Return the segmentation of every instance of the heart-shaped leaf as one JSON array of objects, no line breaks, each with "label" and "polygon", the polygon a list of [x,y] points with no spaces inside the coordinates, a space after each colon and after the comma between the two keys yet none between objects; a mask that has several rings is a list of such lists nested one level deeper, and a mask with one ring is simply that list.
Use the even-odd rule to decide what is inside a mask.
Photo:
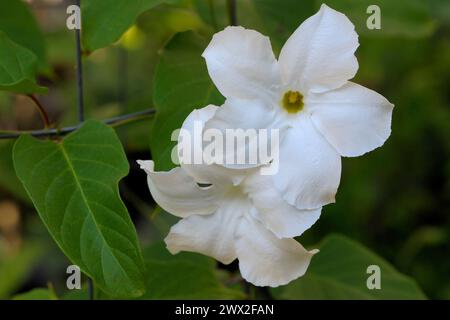
[{"label": "heart-shaped leaf", "polygon": [[64,138],[61,142],[41,141],[26,135],[20,137],[14,146],[13,157],[16,172],[33,202],[47,228],[57,243],[70,260],[95,281],[98,286],[110,295],[116,297],[134,297],[142,295],[145,289],[143,272],[144,266],[134,226],[118,192],[118,181],[128,173],[129,167],[124,151],[113,129],[97,121],[87,121],[80,129]]}]

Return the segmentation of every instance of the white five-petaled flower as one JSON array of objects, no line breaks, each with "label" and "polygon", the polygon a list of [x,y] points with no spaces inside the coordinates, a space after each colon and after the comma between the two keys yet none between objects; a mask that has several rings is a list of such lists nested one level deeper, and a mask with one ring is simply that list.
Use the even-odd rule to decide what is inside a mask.
[{"label": "white five-petaled flower", "polygon": [[277,61],[273,53],[269,38],[255,31],[237,27],[228,27],[215,35],[203,54],[211,77],[217,88],[228,100],[205,125],[205,129],[214,128],[222,130],[236,128],[274,128],[285,129],[281,136],[278,173],[271,177],[274,185],[288,203],[300,209],[314,209],[333,202],[339,184],[341,172],[341,156],[359,156],[382,145],[389,136],[393,105],[376,92],[349,81],[357,73],[358,63],[354,53],[359,45],[354,26],[344,14],[322,5],[318,13],[304,21],[286,42]]},{"label": "white five-petaled flower", "polygon": [[[320,210],[300,210],[284,201],[279,193],[268,180],[269,176],[260,175],[257,170],[247,171],[244,177],[240,171],[222,170],[218,166],[196,165],[183,165],[166,172],[155,172],[153,161],[137,161],[148,175],[148,185],[154,200],[165,210],[183,219],[172,227],[165,241],[170,252],[174,254],[180,251],[190,251],[197,252],[213,257],[226,265],[238,257],[241,274],[247,281],[260,286],[277,286],[285,284],[303,275],[317,250],[307,251],[300,243],[288,237],[301,233],[312,225],[320,215]],[[182,128],[186,130],[193,131],[193,121],[205,122],[217,112],[218,107],[210,106],[193,111],[184,122]],[[212,184],[202,187],[197,183],[199,175],[203,181],[207,178]]]},{"label": "white five-petaled flower", "polygon": [[155,201],[165,210],[183,219],[172,227],[165,241],[172,254],[181,251],[195,251],[211,256],[224,263],[229,263],[238,257],[242,277],[256,285],[275,286],[285,284],[304,274],[315,251],[308,251],[292,238],[301,234],[319,219],[322,206],[334,201],[341,174],[341,156],[357,156],[381,146],[390,134],[390,124],[393,105],[377,93],[349,81],[356,73],[358,64],[354,53],[358,46],[358,37],[351,22],[340,13],[323,4],[319,12],[305,21],[286,42],[277,61],[272,51],[269,39],[255,31],[237,27],[229,27],[215,35],[203,54],[211,77],[219,90],[227,99],[223,107],[209,106],[192,112],[183,124],[183,129],[192,131],[194,121],[201,121],[205,129],[254,129],[277,128],[282,130],[278,172],[271,176],[259,175],[259,166],[252,165],[236,167],[225,164],[184,164],[168,172],[154,172],[152,161],[139,161],[141,167],[147,172],[149,188]]}]

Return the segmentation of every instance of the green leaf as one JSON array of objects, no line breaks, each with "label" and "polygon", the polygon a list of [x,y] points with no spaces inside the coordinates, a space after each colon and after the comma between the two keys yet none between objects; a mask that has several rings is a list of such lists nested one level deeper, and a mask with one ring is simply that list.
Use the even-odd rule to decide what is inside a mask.
[{"label": "green leaf", "polygon": [[254,29],[270,37],[273,48],[278,53],[291,34],[293,33],[304,20],[315,13],[314,6],[314,0],[286,0],[282,1],[276,0],[243,0],[238,2],[238,20],[241,25],[248,28]]},{"label": "green leaf", "polygon": [[189,31],[194,31],[202,35],[206,35],[211,36],[214,32],[212,28],[204,22],[196,11],[191,8],[187,8],[173,5],[160,5],[140,15],[136,22],[136,25],[151,38],[150,42],[155,43],[158,49],[162,47],[177,33]]},{"label": "green leaf", "polygon": [[[380,0],[376,1],[368,0],[304,0],[300,1],[296,0],[242,0],[238,2],[238,20],[240,25],[256,30],[270,37],[274,51],[279,52],[285,42],[304,20],[316,13],[324,1],[330,7],[343,13],[355,24],[358,34],[371,37],[390,37],[394,36],[417,37],[430,35],[435,29],[435,23],[432,18],[430,9],[425,1],[419,0]],[[381,30],[368,30],[366,23],[369,16],[366,12],[367,8],[375,3],[381,10]]]},{"label": "green leaf", "polygon": [[171,140],[172,132],[181,127],[182,123],[192,110],[202,108],[210,104],[222,105],[224,99],[217,90],[209,77],[204,59],[200,56],[209,42],[191,32],[176,34],[165,48],[156,69],[154,83],[154,104],[157,111],[150,134],[150,146],[157,170],[170,170],[174,165],[171,159],[171,152],[176,143]]},{"label": "green leaf", "polygon": [[450,24],[450,2],[447,0],[430,0],[432,1],[427,1],[430,7],[430,9],[433,15],[439,22],[441,24],[445,26],[449,26]]},{"label": "green leaf", "polygon": [[57,300],[57,298],[52,290],[45,288],[37,288],[24,293],[13,296],[13,300]]},{"label": "green leaf", "polygon": [[26,244],[21,247],[21,250],[16,253],[8,254],[2,251],[2,247],[0,245],[0,299],[6,299],[15,291],[19,288],[22,283],[31,271],[41,252],[41,247],[34,245]]},{"label": "green leaf", "polygon": [[[368,36],[379,36],[383,37],[390,36],[400,36],[416,38],[430,35],[435,29],[435,23],[431,15],[431,11],[427,3],[422,0],[398,0],[394,1],[388,0],[380,0],[376,1],[368,0],[349,0],[345,1],[339,0],[316,0],[316,4],[317,10],[323,2],[324,2],[332,8],[346,14],[355,26],[358,34]],[[371,5],[379,5],[381,13],[381,29],[377,29],[371,30],[366,27],[367,20],[371,14],[366,13],[367,8]]]},{"label": "green leaf", "polygon": [[114,130],[97,121],[87,121],[82,127],[59,142],[41,141],[26,135],[20,137],[14,146],[13,157],[16,172],[33,202],[47,228],[57,243],[70,260],[81,268],[103,290],[113,297],[135,297],[144,294],[144,266],[134,226],[118,193],[118,181],[128,174],[129,167],[125,154]]},{"label": "green leaf", "polygon": [[46,88],[38,86],[34,79],[37,68],[37,58],[31,51],[10,40],[6,35],[6,34],[0,31],[0,90],[4,90],[19,93],[46,93]]},{"label": "green leaf", "polygon": [[46,50],[44,37],[36,21],[27,4],[20,0],[10,0],[6,1],[0,1],[0,31],[2,31],[11,39],[15,42],[31,51],[36,55],[40,65],[45,66],[46,64]]},{"label": "green leaf", "polygon": [[[305,276],[292,282],[284,287],[277,288],[272,290],[275,297],[279,299],[427,299],[423,293],[413,280],[397,271],[387,262],[361,245],[341,235],[331,235],[326,237],[320,246],[320,252],[314,256]],[[366,273],[369,265],[376,265],[380,267],[381,273],[381,289],[367,289],[367,279],[371,274]]]},{"label": "green leaf", "polygon": [[146,260],[149,276],[147,280],[148,287],[154,289],[147,292],[141,299],[243,299],[245,296],[242,292],[228,288],[221,284],[215,272],[215,263],[213,260],[201,255],[193,253],[180,253],[176,255],[171,255],[162,243],[158,243],[146,249],[144,253]]},{"label": "green leaf", "polygon": [[86,285],[83,289],[70,290],[61,295],[61,300],[90,300],[90,296],[88,288],[85,287],[87,287]]},{"label": "green leaf", "polygon": [[85,0],[81,2],[82,18],[82,39],[83,47],[86,52],[91,52],[97,49],[102,48],[116,42],[127,29],[132,25],[139,14],[162,3],[175,3],[179,0],[117,0],[113,3],[109,0]]}]

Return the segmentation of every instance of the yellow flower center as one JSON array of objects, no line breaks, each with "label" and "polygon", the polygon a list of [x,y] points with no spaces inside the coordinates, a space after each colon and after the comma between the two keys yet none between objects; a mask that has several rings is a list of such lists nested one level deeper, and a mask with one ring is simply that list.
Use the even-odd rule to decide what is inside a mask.
[{"label": "yellow flower center", "polygon": [[294,114],[302,110],[304,106],[303,100],[303,96],[300,92],[296,91],[294,91],[288,90],[284,95],[281,102],[283,107],[288,113],[293,114]]}]

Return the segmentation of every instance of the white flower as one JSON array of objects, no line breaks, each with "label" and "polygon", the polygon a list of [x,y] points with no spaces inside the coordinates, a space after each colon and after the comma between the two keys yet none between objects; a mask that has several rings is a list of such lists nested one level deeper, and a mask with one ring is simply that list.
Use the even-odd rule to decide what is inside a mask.
[{"label": "white flower", "polygon": [[[213,257],[226,265],[237,258],[242,276],[248,281],[258,286],[276,286],[285,284],[303,275],[317,250],[308,251],[299,243],[290,237],[300,234],[307,229],[319,218],[321,210],[300,210],[284,201],[278,191],[274,189],[269,177],[260,175],[257,170],[247,170],[244,177],[241,170],[231,170],[215,165],[185,165],[175,168],[168,172],[155,172],[153,161],[137,161],[148,175],[148,185],[154,200],[166,211],[183,219],[172,227],[165,241],[170,252],[175,254],[181,251],[190,251],[197,252]],[[209,106],[202,109],[193,111],[184,122],[182,128],[191,131],[194,121],[207,122],[217,111],[219,107]],[[198,182],[212,184],[201,187]]]},{"label": "white flower", "polygon": [[[283,48],[278,61],[274,58],[269,39],[255,31],[237,27],[229,27],[215,35],[204,53],[210,75],[220,92],[227,98],[222,107],[210,106],[191,112],[181,128],[193,133],[194,121],[201,122],[203,129],[280,129],[282,138],[279,157],[279,172],[271,176],[259,175],[260,168],[268,163],[235,166],[226,164],[189,164],[181,162],[181,166],[168,172],[154,172],[153,161],[138,161],[147,173],[149,187],[154,200],[165,210],[183,219],[171,228],[165,241],[169,250],[174,254],[180,251],[192,251],[211,256],[226,264],[238,259],[242,277],[256,285],[267,286],[283,285],[304,274],[316,250],[308,251],[292,238],[301,234],[318,220],[322,206],[333,201],[339,183],[341,171],[341,156],[357,156],[382,145],[390,134],[390,124],[393,105],[378,93],[348,81],[356,74],[358,64],[354,53],[359,43],[352,23],[342,14],[323,5],[318,13],[305,21],[293,34]],[[254,149],[245,147],[238,152]]]},{"label": "white flower", "polygon": [[205,125],[205,130],[209,128],[229,129],[234,128],[288,128],[284,133],[280,146],[278,173],[272,176],[273,184],[287,202],[300,209],[315,209],[334,201],[341,174],[341,156],[359,156],[382,145],[389,136],[393,105],[376,92],[349,81],[357,73],[358,63],[354,53],[359,45],[358,38],[353,25],[346,16],[322,4],[318,13],[304,21],[286,42],[277,61],[273,53],[269,39],[257,32],[239,27],[229,27],[215,35],[203,54],[211,77],[218,89],[227,99],[225,103]]}]

